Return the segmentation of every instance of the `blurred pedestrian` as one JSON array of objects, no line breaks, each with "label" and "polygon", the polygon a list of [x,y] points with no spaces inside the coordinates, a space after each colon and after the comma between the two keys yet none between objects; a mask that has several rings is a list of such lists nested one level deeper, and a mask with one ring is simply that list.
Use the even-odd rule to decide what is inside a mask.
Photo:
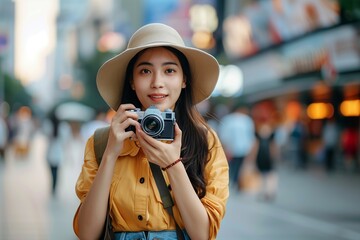
[{"label": "blurred pedestrian", "polygon": [[[308,132],[305,122],[305,115],[304,106],[300,102],[296,101],[289,101],[286,105],[283,111],[284,114],[282,123],[279,129],[281,136],[282,140],[278,139],[279,135],[277,136],[277,140],[280,140],[280,147],[282,147],[282,160],[292,163],[290,164],[296,169],[305,169],[307,166],[307,152],[306,143]],[[286,144],[281,145],[285,140]]]},{"label": "blurred pedestrian", "polygon": [[14,138],[15,154],[21,159],[22,159],[28,155],[29,151],[30,142],[33,136],[35,129],[32,116],[32,112],[30,108],[26,106],[23,106],[19,108],[20,109],[16,112],[15,119],[15,133]]},{"label": "blurred pedestrian", "polygon": [[56,108],[55,113],[56,116],[61,122],[59,126],[61,136],[63,143],[63,160],[58,170],[59,179],[58,190],[58,194],[61,200],[63,200],[69,203],[74,203],[74,206],[77,205],[78,200],[74,194],[74,186],[76,183],[79,173],[81,170],[83,162],[82,160],[86,143],[86,139],[84,139],[81,133],[81,129],[84,124],[94,118],[95,112],[93,108],[78,102],[70,102],[62,103]]},{"label": "blurred pedestrian", "polygon": [[242,104],[237,104],[234,108],[232,112],[221,119],[218,129],[219,136],[221,140],[224,149],[229,162],[229,169],[230,183],[235,190],[240,190],[239,180],[240,174],[244,159],[249,153],[253,144],[254,144],[255,136],[254,122],[249,115],[249,111],[248,107]]},{"label": "blurred pedestrian", "polygon": [[294,163],[295,168],[300,169],[306,169],[308,164],[307,152],[306,145],[306,138],[307,132],[305,126],[301,121],[302,120],[298,119],[296,121],[289,123],[289,138],[288,140],[289,156]]},{"label": "blurred pedestrian", "polygon": [[[99,70],[97,77],[97,85],[102,96],[112,109],[116,111],[111,123],[100,167],[97,163],[94,151],[94,137],[90,138],[86,147],[84,164],[76,186],[76,191],[81,203],[74,219],[74,230],[81,239],[98,239],[102,232],[107,214],[107,207],[109,202],[113,229],[116,239],[176,239],[181,236],[185,239],[215,239],[225,212],[228,195],[228,164],[219,140],[214,131],[208,126],[195,105],[208,98],[216,85],[219,73],[219,65],[215,58],[202,50],[186,47],[180,35],[175,29],[163,24],[154,23],[145,26],[136,31],[130,40],[126,50],[104,64]],[[138,113],[131,111],[137,107],[143,111],[150,110],[158,115],[157,110],[162,112],[169,109],[175,113],[176,119],[169,132],[174,135],[173,140],[161,141],[146,134],[141,125],[138,121]],[[160,170],[160,178],[165,177],[165,192],[169,188],[175,204],[169,208],[173,210],[174,219],[164,206],[152,173],[153,168]],[[127,131],[131,125],[137,130]],[[172,117],[168,111],[167,117]]]},{"label": "blurred pedestrian", "polygon": [[335,168],[336,158],[335,160],[336,150],[337,149],[339,142],[339,130],[336,123],[335,118],[332,118],[327,120],[324,126],[322,134],[324,157],[325,168],[328,172],[332,172]]},{"label": "blurred pedestrian", "polygon": [[8,143],[8,127],[7,122],[6,122],[1,109],[0,110],[0,161],[4,160],[5,154],[5,150]]},{"label": "blurred pedestrian", "polygon": [[352,126],[347,126],[343,131],[341,135],[341,143],[343,156],[343,160],[346,168],[351,169],[349,168],[354,168],[359,171],[359,164],[357,159],[358,155],[359,147],[358,149],[359,143],[359,135],[358,130],[357,128]]},{"label": "blurred pedestrian", "polygon": [[265,122],[259,124],[256,129],[256,140],[251,151],[247,160],[245,161],[255,161],[256,168],[260,174],[261,178],[260,198],[266,201],[271,201],[275,199],[277,191],[278,179],[275,165],[278,157],[278,150],[277,145],[275,139],[275,133],[271,125]]},{"label": "blurred pedestrian", "polygon": [[49,119],[51,124],[50,129],[50,133],[48,137],[48,146],[46,158],[50,168],[52,179],[52,194],[54,195],[56,194],[58,178],[58,169],[60,165],[63,160],[63,154],[65,150],[61,137],[59,133],[59,120],[55,114],[51,114],[50,118]]}]

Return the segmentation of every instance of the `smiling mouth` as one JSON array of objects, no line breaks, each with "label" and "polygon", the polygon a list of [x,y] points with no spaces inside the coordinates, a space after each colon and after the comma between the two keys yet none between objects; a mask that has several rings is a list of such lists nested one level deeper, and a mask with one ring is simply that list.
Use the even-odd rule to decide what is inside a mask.
[{"label": "smiling mouth", "polygon": [[165,98],[166,97],[168,96],[166,95],[149,95],[150,98],[154,100],[161,100]]}]

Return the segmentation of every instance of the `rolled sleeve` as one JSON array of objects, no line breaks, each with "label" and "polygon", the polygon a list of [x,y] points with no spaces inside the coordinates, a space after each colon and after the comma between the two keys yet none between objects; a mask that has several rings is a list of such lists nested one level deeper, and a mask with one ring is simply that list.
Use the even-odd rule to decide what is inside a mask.
[{"label": "rolled sleeve", "polygon": [[82,202],[83,202],[87,195],[93,182],[96,175],[98,169],[98,165],[95,158],[95,154],[93,146],[94,142],[94,141],[93,137],[92,137],[88,139],[85,150],[84,158],[84,162],[81,173],[80,174],[76,183],[75,190],[76,193],[81,202],[74,216],[73,221],[73,228],[76,235],[78,235],[78,227],[77,222],[79,210]]},{"label": "rolled sleeve", "polygon": [[205,207],[209,217],[210,223],[210,239],[215,239],[218,232],[220,228],[220,224],[225,214],[227,200],[229,196],[229,171],[228,162],[220,142],[215,132],[209,135],[214,137],[209,137],[210,141],[209,142],[211,149],[211,153],[209,161],[206,165],[205,170],[205,175],[207,183],[206,194],[201,200]]},{"label": "rolled sleeve", "polygon": [[87,142],[85,150],[84,162],[81,173],[80,174],[75,187],[76,193],[81,202],[85,199],[86,196],[90,189],[95,177],[98,170],[98,165],[95,158],[95,154],[93,146],[94,142],[94,140],[92,136]]}]

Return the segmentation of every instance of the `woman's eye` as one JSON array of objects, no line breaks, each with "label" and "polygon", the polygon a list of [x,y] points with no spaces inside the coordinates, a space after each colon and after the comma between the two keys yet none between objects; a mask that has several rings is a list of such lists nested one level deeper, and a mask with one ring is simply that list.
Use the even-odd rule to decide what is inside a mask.
[{"label": "woman's eye", "polygon": [[175,69],[168,69],[167,68],[166,73],[175,73],[176,72]]},{"label": "woman's eye", "polygon": [[140,72],[140,73],[145,74],[151,73],[150,72],[150,70],[146,69],[142,69]]}]

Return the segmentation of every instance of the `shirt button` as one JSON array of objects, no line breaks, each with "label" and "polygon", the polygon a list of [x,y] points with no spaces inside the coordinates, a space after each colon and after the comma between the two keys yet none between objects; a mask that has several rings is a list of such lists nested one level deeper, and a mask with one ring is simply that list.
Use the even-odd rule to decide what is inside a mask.
[{"label": "shirt button", "polygon": [[144,177],[141,177],[139,181],[140,181],[140,182],[142,185],[145,181]]},{"label": "shirt button", "polygon": [[142,215],[138,215],[138,220],[142,221],[143,219]]}]

